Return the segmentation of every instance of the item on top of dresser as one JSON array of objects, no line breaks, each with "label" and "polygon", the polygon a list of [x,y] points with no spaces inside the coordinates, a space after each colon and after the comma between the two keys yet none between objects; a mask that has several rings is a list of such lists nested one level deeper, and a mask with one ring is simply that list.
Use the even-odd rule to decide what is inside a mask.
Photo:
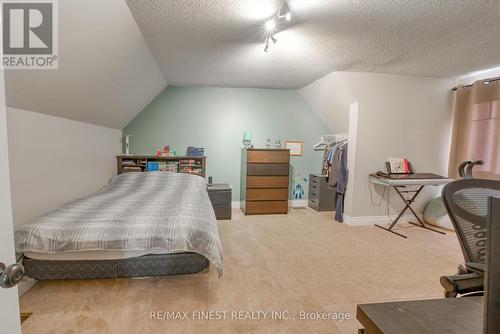
[{"label": "item on top of dresser", "polygon": [[159,148],[156,153],[157,158],[158,157],[161,157],[162,156],[162,152]]},{"label": "item on top of dresser", "polygon": [[189,156],[204,156],[204,148],[199,147],[189,146],[187,149],[186,155]]},{"label": "item on top of dresser", "polygon": [[269,148],[267,149],[271,148],[271,140],[269,137],[266,141],[266,148]]},{"label": "item on top of dresser", "polygon": [[285,143],[285,147],[290,150],[290,155],[293,156],[302,156],[303,154],[303,142],[301,141],[288,141],[288,139]]},{"label": "item on top of dresser", "polygon": [[251,144],[251,132],[247,131],[245,131],[243,137],[243,144],[245,147],[249,147]]},{"label": "item on top of dresser", "polygon": [[275,148],[281,148],[281,142],[279,139],[275,141]]}]

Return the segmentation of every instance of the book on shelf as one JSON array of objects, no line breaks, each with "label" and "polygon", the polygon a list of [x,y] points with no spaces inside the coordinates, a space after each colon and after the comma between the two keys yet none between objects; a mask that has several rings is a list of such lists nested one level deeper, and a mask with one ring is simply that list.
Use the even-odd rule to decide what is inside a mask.
[{"label": "book on shelf", "polygon": [[123,167],[123,172],[142,172],[142,171],[141,167],[135,167],[125,166],[127,167]]}]

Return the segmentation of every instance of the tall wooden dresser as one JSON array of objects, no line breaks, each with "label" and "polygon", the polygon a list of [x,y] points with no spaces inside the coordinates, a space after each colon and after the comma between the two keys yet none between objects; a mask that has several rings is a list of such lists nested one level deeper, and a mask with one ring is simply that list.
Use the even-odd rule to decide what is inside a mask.
[{"label": "tall wooden dresser", "polygon": [[289,149],[270,149],[242,148],[241,183],[240,194],[241,208],[246,215],[255,214],[285,214],[288,212],[290,155]]}]

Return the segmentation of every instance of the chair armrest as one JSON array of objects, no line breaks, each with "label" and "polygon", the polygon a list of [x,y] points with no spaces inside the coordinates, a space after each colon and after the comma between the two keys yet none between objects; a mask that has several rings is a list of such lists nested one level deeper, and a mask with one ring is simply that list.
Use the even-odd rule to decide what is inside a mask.
[{"label": "chair armrest", "polygon": [[466,262],[465,265],[468,270],[479,273],[480,274],[484,274],[485,268],[485,264],[481,263],[473,262]]},{"label": "chair armrest", "polygon": [[484,291],[484,275],[474,272],[465,274],[449,276],[443,276],[439,279],[441,284],[445,290],[445,297],[455,297],[459,294],[464,294],[473,292]]}]

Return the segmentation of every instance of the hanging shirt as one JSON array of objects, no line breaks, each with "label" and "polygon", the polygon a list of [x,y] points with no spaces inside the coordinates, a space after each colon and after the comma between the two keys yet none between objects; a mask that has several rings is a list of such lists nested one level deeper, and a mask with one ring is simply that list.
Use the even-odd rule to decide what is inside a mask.
[{"label": "hanging shirt", "polygon": [[340,165],[336,191],[337,191],[336,201],[336,205],[335,220],[340,221],[338,222],[343,222],[344,202],[344,196],[347,185],[348,177],[347,160],[348,144],[346,143],[341,149],[342,153],[339,161]]}]

